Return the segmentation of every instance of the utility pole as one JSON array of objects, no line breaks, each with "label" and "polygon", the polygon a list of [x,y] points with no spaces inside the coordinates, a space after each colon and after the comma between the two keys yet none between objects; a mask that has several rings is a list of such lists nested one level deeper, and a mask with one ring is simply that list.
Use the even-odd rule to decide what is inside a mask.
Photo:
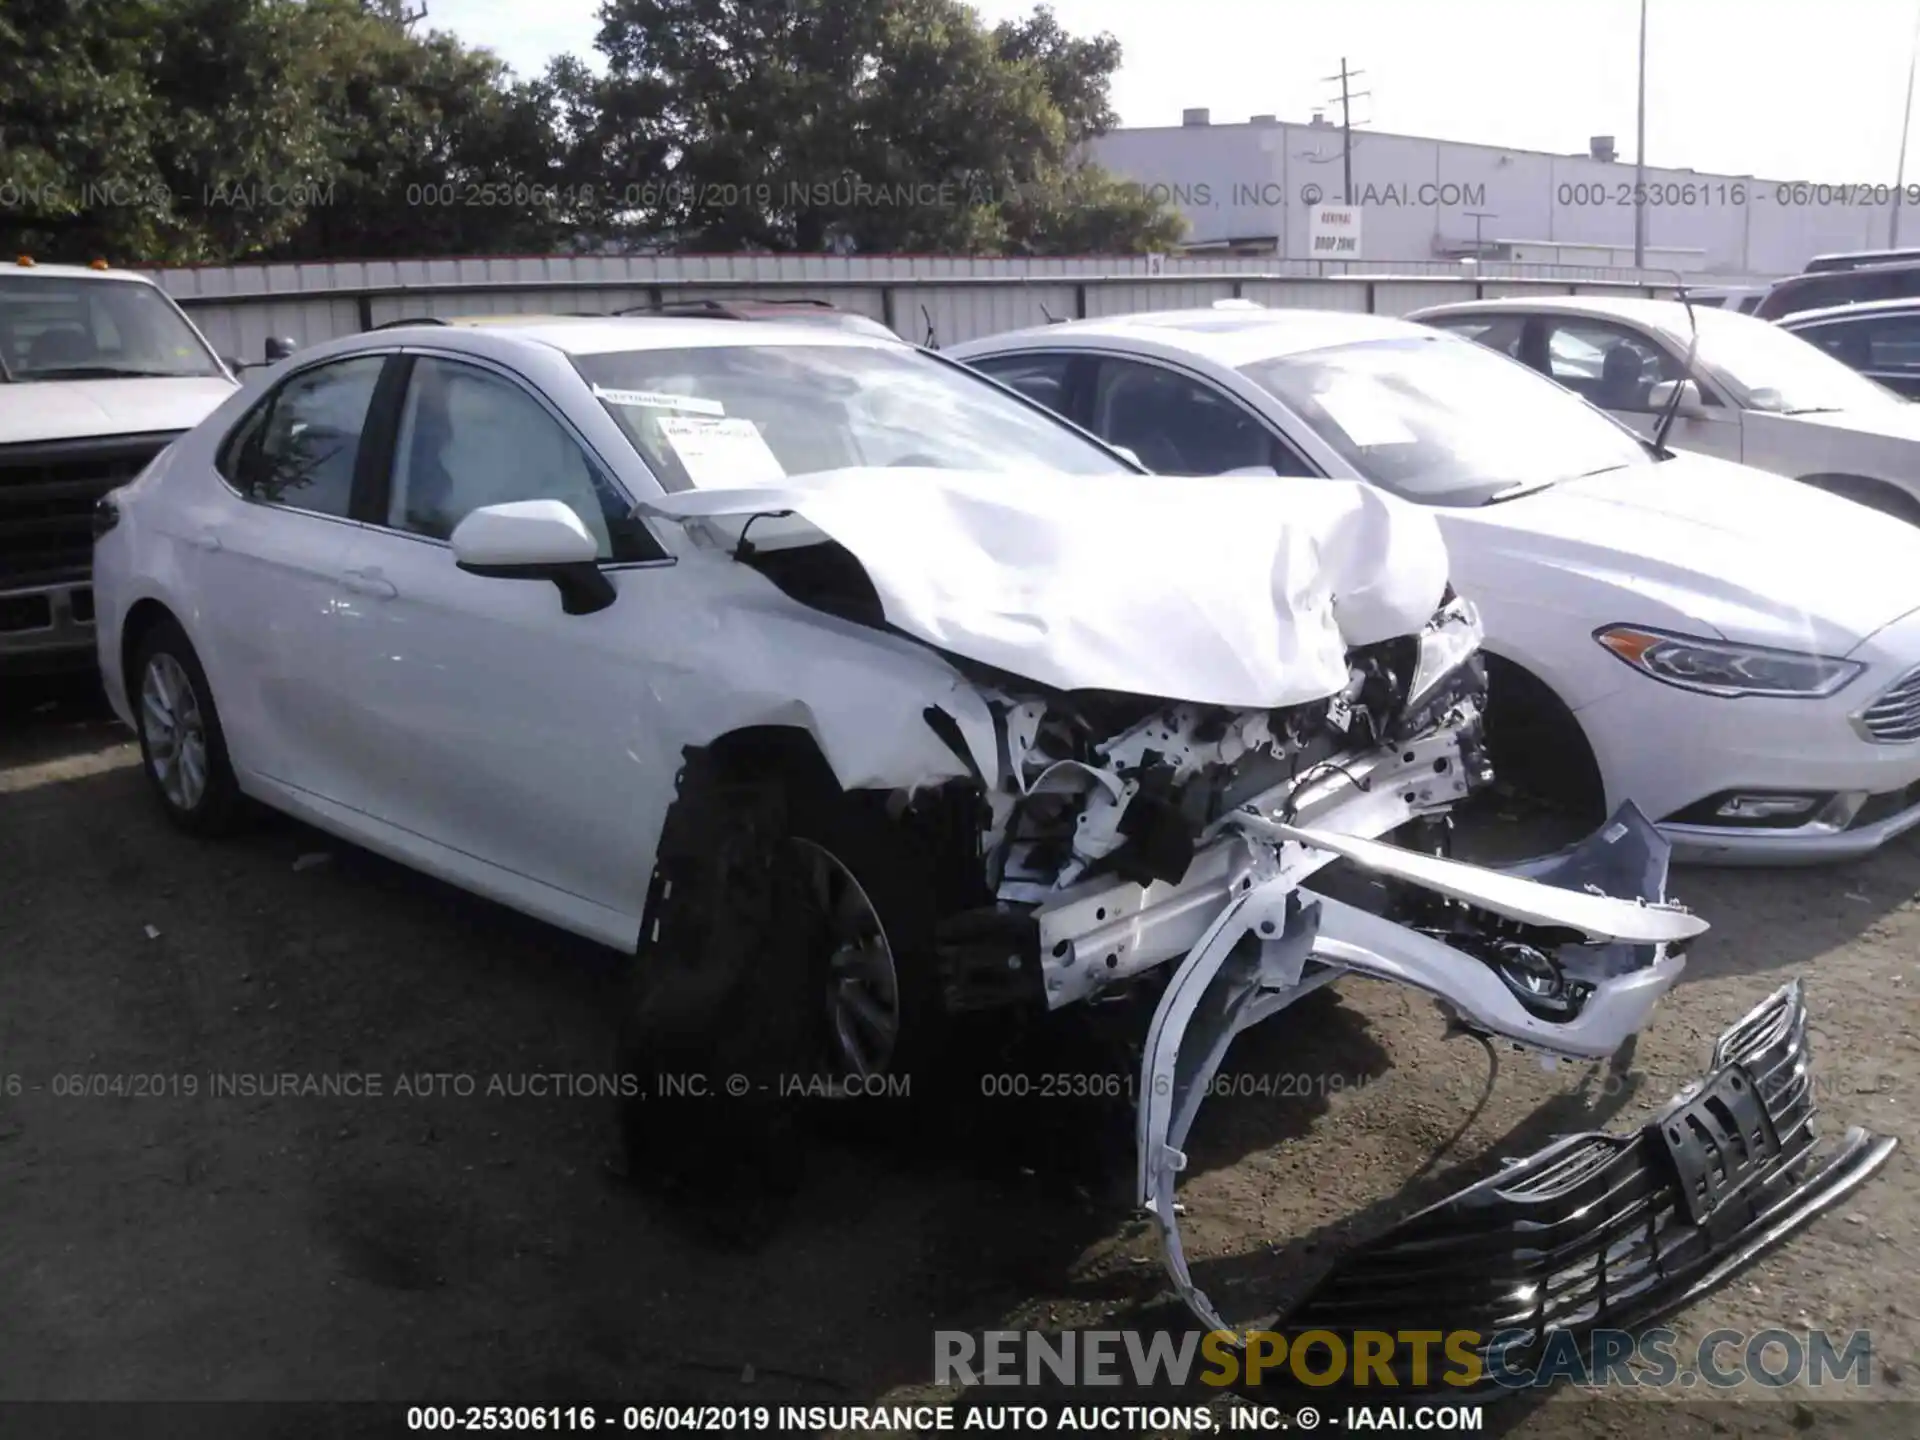
[{"label": "utility pole", "polygon": [[1351,92],[1350,82],[1366,72],[1349,70],[1346,58],[1342,56],[1341,71],[1336,76],[1322,77],[1327,84],[1337,80],[1340,85],[1340,95],[1343,156],[1343,203],[1351,205],[1353,201],[1352,168],[1352,125],[1350,107],[1353,100],[1367,97],[1371,92]]},{"label": "utility pole", "polygon": [[1647,22],[1647,0],[1640,0],[1636,158],[1634,213],[1634,266],[1636,270],[1644,269],[1646,232],[1645,189]]},{"label": "utility pole", "polygon": [[1916,13],[1916,31],[1910,45],[1909,72],[1902,115],[1901,136],[1898,155],[1896,183],[1893,194],[1889,236],[1889,248],[1898,248],[1905,168],[1910,120],[1914,97],[1916,61],[1920,61],[1920,13]]}]

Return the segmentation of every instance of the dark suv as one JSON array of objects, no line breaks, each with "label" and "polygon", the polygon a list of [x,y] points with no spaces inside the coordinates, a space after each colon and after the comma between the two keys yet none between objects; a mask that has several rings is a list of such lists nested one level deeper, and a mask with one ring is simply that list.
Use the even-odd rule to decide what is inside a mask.
[{"label": "dark suv", "polygon": [[1848,269],[1832,269],[1789,277],[1776,282],[1752,312],[1761,319],[1774,320],[1799,312],[1861,302],[1920,297],[1920,260],[1858,265]]}]

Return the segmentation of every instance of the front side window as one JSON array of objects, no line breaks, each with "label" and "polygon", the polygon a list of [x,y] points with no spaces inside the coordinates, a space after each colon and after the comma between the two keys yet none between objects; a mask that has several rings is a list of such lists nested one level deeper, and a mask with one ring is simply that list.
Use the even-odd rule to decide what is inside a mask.
[{"label": "front side window", "polygon": [[658,552],[640,521],[628,519],[631,506],[600,467],[553,414],[517,384],[479,367],[423,356],[414,362],[399,420],[385,522],[394,529],[444,540],[469,512],[488,505],[552,498],[570,506],[596,540],[601,561],[653,558]]},{"label": "front side window", "polygon": [[1796,328],[1793,332],[1809,343],[1855,370],[1865,368],[1867,361],[1864,327],[1856,323],[1835,323]]},{"label": "front side window", "polygon": [[159,290],[143,281],[116,279],[81,279],[0,274],[0,358],[6,374],[15,382],[100,378],[221,376],[220,364],[194,330]]},{"label": "front side window", "polygon": [[1920,315],[1898,315],[1867,320],[1859,327],[1865,331],[1865,369],[1920,375]]},{"label": "front side window", "polygon": [[662,484],[670,490],[766,484],[794,475],[851,467],[918,466],[998,473],[1129,473],[1123,461],[1064,424],[965,369],[904,346],[796,342],[789,344],[730,344],[576,355],[575,367]]},{"label": "front side window", "polygon": [[1465,507],[1569,478],[1654,462],[1645,447],[1622,426],[1530,369],[1470,342],[1435,333],[1425,337],[1353,343],[1248,363],[1241,370],[1298,415],[1361,476],[1408,500]]},{"label": "front side window", "polygon": [[314,366],[290,377],[243,419],[223,447],[219,465],[231,484],[248,499],[342,517],[349,514],[359,444],[375,388],[386,361],[385,355],[364,355]]},{"label": "front side window", "polygon": [[1626,327],[1585,320],[1548,319],[1546,340],[1549,375],[1602,409],[1631,413],[1654,413],[1660,408],[1652,400],[1653,387],[1663,381],[1681,378],[1680,363],[1656,342]]},{"label": "front side window", "polygon": [[975,368],[1058,414],[1069,415],[1068,374],[1072,356],[1059,353],[1016,353],[969,362]]},{"label": "front side window", "polygon": [[1168,475],[1205,476],[1261,466],[1298,475],[1302,470],[1261,421],[1233,399],[1201,381],[1160,366],[1121,360],[1101,359],[1094,389],[1092,429],[1111,443],[1131,449],[1152,472]]}]

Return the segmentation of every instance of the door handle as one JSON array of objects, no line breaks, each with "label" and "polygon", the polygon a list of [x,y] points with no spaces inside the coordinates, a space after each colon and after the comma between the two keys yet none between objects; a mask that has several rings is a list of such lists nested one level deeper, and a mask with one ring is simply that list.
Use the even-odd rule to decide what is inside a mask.
[{"label": "door handle", "polygon": [[196,532],[190,538],[193,545],[204,551],[218,551],[223,547],[218,532],[208,529]]},{"label": "door handle", "polygon": [[344,588],[356,593],[382,598],[392,598],[398,595],[397,587],[385,578],[378,569],[349,569],[343,573]]}]

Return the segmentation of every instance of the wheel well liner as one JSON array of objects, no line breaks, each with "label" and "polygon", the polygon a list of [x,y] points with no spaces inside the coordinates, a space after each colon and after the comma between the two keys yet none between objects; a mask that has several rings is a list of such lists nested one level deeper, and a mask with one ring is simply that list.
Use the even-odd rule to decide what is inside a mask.
[{"label": "wheel well liner", "polygon": [[163,602],[149,597],[139,600],[130,608],[122,625],[120,649],[122,691],[127,704],[131,709],[136,693],[132,671],[134,659],[142,642],[160,624],[168,622],[178,624],[177,618]]},{"label": "wheel well liner", "polygon": [[1484,652],[1488,685],[1488,740],[1496,775],[1499,779],[1503,748],[1499,720],[1512,715],[1514,702],[1543,706],[1540,729],[1555,732],[1565,738],[1578,738],[1582,751],[1575,764],[1579,772],[1575,787],[1575,797],[1596,802],[1604,808],[1605,782],[1594,747],[1577,715],[1548,683],[1521,662],[1490,652]]}]

